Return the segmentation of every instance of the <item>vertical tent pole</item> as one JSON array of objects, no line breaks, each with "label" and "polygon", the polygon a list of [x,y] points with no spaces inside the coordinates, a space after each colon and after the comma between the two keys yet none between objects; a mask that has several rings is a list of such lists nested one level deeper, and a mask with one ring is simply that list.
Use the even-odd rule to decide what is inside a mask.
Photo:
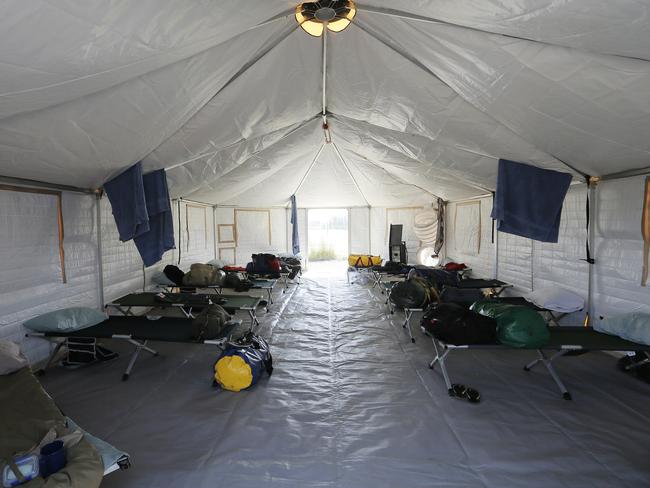
[{"label": "vertical tent pole", "polygon": [[369,247],[368,251],[371,256],[372,254],[372,233],[371,228],[372,230],[371,223],[372,216],[371,212],[371,208],[372,207],[368,206],[368,219],[369,217],[368,226],[368,243]]},{"label": "vertical tent pole", "polygon": [[217,254],[218,254],[217,247],[217,231],[216,210],[216,205],[213,205],[212,208],[213,217],[212,215],[213,225],[213,232],[214,256],[214,260],[218,259]]},{"label": "vertical tent pole", "polygon": [[493,225],[495,226],[495,232],[494,255],[494,279],[498,279],[499,275],[499,233],[497,228],[496,230],[496,221],[493,221]]},{"label": "vertical tent pole", "polygon": [[593,311],[595,260],[593,256],[595,239],[595,222],[597,221],[596,210],[596,201],[597,195],[596,188],[599,181],[599,177],[590,177],[588,180],[588,192],[589,204],[588,208],[589,214],[589,219],[587,233],[587,244],[590,256],[587,256],[588,267],[588,301],[587,301],[585,325],[591,325]]},{"label": "vertical tent pole", "polygon": [[95,196],[96,212],[96,223],[97,227],[96,231],[97,245],[97,265],[98,295],[100,308],[104,309],[105,304],[104,291],[103,261],[102,234],[101,228],[102,224],[101,203],[102,192],[97,192]]},{"label": "vertical tent pole", "polygon": [[352,253],[352,247],[351,249],[352,239],[352,235],[351,231],[352,227],[351,222],[352,224],[352,210],[349,206],[346,210],[347,210],[347,214],[348,218],[347,217],[348,223],[348,254]]}]

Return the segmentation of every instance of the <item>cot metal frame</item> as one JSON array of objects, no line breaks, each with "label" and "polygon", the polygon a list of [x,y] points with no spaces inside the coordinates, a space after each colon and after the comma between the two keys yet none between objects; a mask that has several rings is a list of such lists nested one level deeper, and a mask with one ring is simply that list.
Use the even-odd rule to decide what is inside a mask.
[{"label": "cot metal frame", "polygon": [[405,318],[403,322],[402,327],[406,329],[408,332],[409,337],[412,343],[416,342],[414,335],[413,337],[410,321],[414,312],[424,312],[424,308],[409,308],[405,307],[404,309]]},{"label": "cot metal frame", "polygon": [[[442,342],[431,336],[435,354],[435,356],[429,364],[429,368],[433,370],[438,363],[449,395],[453,396],[452,382],[447,368],[446,361],[449,354],[452,350],[461,349],[461,350],[474,349],[479,350],[512,349],[499,344],[463,345],[454,345]],[[554,361],[572,351],[577,351],[584,350],[580,345],[562,345],[553,355],[547,356],[544,349],[537,349],[538,358],[528,363],[523,367],[524,371],[529,371],[538,364],[543,364],[546,368],[559,390],[564,400],[571,400],[572,396],[562,381],[553,365]]]},{"label": "cot metal frame", "polygon": [[[121,340],[127,342],[135,347],[132,353],[127,366],[122,375],[122,381],[128,381],[134,366],[142,351],[148,352],[154,357],[160,355],[158,351],[148,346],[149,340],[142,340],[134,339],[132,335],[122,334],[114,334],[109,337],[95,338],[93,339],[102,339]],[[63,340],[56,341],[57,336],[48,335],[44,333],[34,332],[28,332],[25,337],[34,337],[50,339],[56,342],[56,346],[51,353],[44,367],[38,371],[42,374],[51,366],[62,347],[67,346],[69,337],[63,336],[57,337]],[[213,340],[205,340],[196,343],[216,346],[222,349],[227,342],[231,340],[231,334],[229,336]],[[242,321],[238,321],[240,326]]]}]

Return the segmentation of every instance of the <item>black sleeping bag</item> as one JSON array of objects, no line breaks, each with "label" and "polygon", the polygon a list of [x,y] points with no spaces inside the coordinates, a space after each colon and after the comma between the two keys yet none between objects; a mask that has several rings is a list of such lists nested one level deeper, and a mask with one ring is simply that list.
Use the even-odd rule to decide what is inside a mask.
[{"label": "black sleeping bag", "polygon": [[477,344],[492,344],[496,342],[496,320],[476,313],[460,305],[451,303],[443,303],[441,304],[432,304],[426,311],[421,322],[422,327],[435,338],[443,342],[456,345]]}]

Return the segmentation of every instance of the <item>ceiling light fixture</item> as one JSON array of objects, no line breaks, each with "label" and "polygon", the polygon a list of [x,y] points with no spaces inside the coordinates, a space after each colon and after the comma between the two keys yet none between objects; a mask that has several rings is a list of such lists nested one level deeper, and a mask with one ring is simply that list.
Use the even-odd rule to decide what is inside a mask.
[{"label": "ceiling light fixture", "polygon": [[323,33],[325,27],[332,32],[340,32],[346,28],[354,17],[356,13],[356,8],[353,0],[322,0],[314,2],[307,2],[299,4],[296,8],[295,15],[296,20],[304,31],[315,37],[320,37]]}]

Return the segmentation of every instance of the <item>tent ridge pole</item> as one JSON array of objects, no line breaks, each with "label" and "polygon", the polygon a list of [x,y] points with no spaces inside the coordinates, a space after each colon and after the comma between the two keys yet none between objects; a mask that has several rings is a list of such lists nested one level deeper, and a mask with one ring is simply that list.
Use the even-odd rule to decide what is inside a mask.
[{"label": "tent ridge pole", "polygon": [[320,155],[323,149],[324,149],[325,143],[322,143],[320,147],[312,161],[307,170],[301,179],[297,187],[291,195],[295,195],[300,189],[304,183],[306,179],[312,170]]},{"label": "tent ridge pole", "polygon": [[17,185],[33,186],[55,190],[89,194],[97,194],[98,190],[99,189],[77,187],[75,186],[60,184],[46,182],[37,180],[0,175],[0,182]]},{"label": "tent ridge pole", "polygon": [[390,9],[357,4],[357,9],[381,15],[403,19],[454,27],[484,34],[506,37],[507,38],[531,42],[562,49],[567,49],[601,55],[611,56],[639,61],[649,61],[650,59],[633,56],[579,49],[575,47],[567,46],[537,39],[490,31],[485,29],[463,25],[455,22],[418,15],[395,9]]},{"label": "tent ridge pole", "polygon": [[[459,179],[463,185],[471,187],[488,193],[492,193],[490,189],[483,187],[476,183],[471,182],[464,179],[455,174],[448,172],[450,171],[446,168],[435,167],[437,172]],[[342,122],[344,125],[351,126],[351,125],[348,121],[352,121],[360,123],[367,123],[364,121],[346,116],[342,116],[333,114],[332,117]],[[404,155],[415,162],[425,165],[430,164],[408,155]],[[475,152],[465,150],[466,152],[470,152],[481,156],[490,157],[493,159],[498,160],[499,159],[486,155],[478,154]],[[372,139],[383,146],[388,147],[383,143],[374,137]],[[429,191],[418,187],[421,190],[431,194],[437,198],[437,196]],[[433,142],[435,141],[425,136],[421,136]],[[459,150],[463,150],[462,148],[458,148]],[[361,156],[366,160],[365,156]],[[374,124],[367,124],[374,126]],[[410,134],[405,132],[404,134]],[[382,169],[389,172],[383,168]]]},{"label": "tent ridge pole", "polygon": [[[193,162],[202,158],[214,155],[223,150],[228,149],[244,142],[246,142],[246,139],[240,139],[234,143],[221,147],[216,150],[202,153],[187,160],[165,167],[165,171],[169,171]],[[260,152],[269,148],[288,137],[297,131],[301,129],[321,115],[320,113],[311,117],[298,123],[298,125],[285,134],[279,139],[268,146],[252,153],[244,162],[248,161],[252,157],[256,155]],[[265,133],[255,137],[263,137],[268,135],[270,133]],[[281,130],[292,126],[288,126],[277,130]]]},{"label": "tent ridge pole", "polygon": [[602,181],[619,179],[638,176],[642,176],[650,174],[650,166],[639,168],[608,174],[601,176],[600,179]]},{"label": "tent ridge pole", "polygon": [[406,181],[396,176],[390,172],[385,168],[377,163],[374,162],[362,155],[359,155],[367,162],[372,165],[378,168],[388,175],[393,179],[398,182],[405,185],[414,187],[415,188],[430,195],[435,198],[440,198],[439,196],[434,194],[428,190],[415,184]]},{"label": "tent ridge pole", "polygon": [[360,187],[357,181],[353,175],[347,163],[340,152],[336,144],[332,142],[332,146],[334,147],[335,151],[346,170],[349,175],[353,181],[357,189],[366,203],[367,206],[370,207],[370,204]]}]

